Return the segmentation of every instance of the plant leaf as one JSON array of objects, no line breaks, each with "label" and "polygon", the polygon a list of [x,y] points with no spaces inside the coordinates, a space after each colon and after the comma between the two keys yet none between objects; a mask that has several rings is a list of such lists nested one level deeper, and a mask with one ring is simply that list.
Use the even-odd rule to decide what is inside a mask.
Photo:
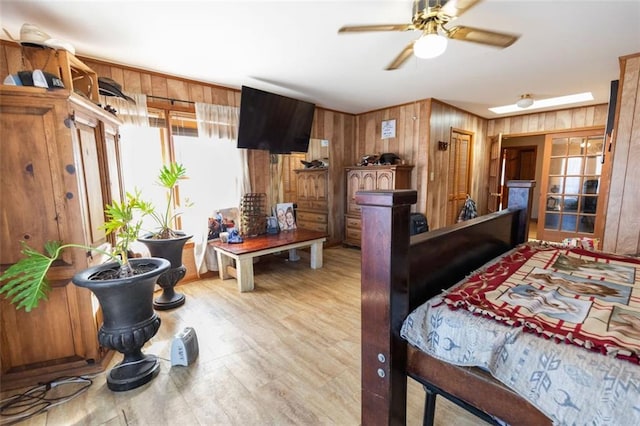
[{"label": "plant leaf", "polygon": [[0,281],[7,282],[0,289],[0,294],[5,293],[5,297],[11,298],[11,303],[16,304],[16,309],[24,308],[28,313],[32,309],[38,306],[39,300],[47,300],[47,295],[50,290],[50,286],[46,278],[46,274],[50,266],[57,258],[61,251],[61,246],[59,242],[50,242],[45,245],[45,248],[50,255],[50,257],[38,252],[24,244],[22,252],[26,257],[22,258],[16,263],[10,266],[0,277]]}]

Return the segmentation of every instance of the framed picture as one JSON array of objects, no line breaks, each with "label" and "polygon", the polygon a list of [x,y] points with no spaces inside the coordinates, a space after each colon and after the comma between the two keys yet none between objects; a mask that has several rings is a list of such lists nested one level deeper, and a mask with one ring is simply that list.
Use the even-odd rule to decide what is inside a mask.
[{"label": "framed picture", "polygon": [[278,226],[281,231],[287,230],[291,230],[296,229],[295,213],[294,212],[293,203],[281,203],[276,205],[276,217],[278,222]]},{"label": "framed picture", "polygon": [[234,208],[221,209],[215,212],[213,216],[208,218],[208,235],[207,239],[210,240],[219,238],[221,232],[229,232],[233,229],[237,229],[239,222],[239,209],[234,207]]},{"label": "framed picture", "polygon": [[396,136],[396,121],[397,120],[394,119],[390,120],[382,121],[381,132],[381,139],[395,138]]}]

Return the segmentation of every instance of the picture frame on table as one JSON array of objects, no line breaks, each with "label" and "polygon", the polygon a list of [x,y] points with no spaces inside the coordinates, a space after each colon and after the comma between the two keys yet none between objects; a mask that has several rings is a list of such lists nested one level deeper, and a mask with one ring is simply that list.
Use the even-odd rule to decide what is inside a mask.
[{"label": "picture frame on table", "polygon": [[280,203],[276,205],[276,209],[275,215],[278,222],[278,226],[281,231],[295,230],[297,227],[294,208],[293,203]]},{"label": "picture frame on table", "polygon": [[208,240],[212,240],[220,238],[220,233],[229,232],[234,229],[238,229],[239,219],[239,209],[234,207],[235,208],[229,208],[217,210],[213,215],[214,216],[208,218]]}]

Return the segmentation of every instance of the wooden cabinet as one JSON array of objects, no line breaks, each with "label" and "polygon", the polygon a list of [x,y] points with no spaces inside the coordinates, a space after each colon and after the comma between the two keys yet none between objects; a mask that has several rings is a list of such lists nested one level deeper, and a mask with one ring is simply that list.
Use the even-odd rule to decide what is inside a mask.
[{"label": "wooden cabinet", "polygon": [[402,189],[409,189],[411,186],[411,177],[412,165],[394,165],[390,166],[373,166],[351,167],[346,168],[347,199],[346,204],[345,227],[345,244],[360,246],[361,236],[361,211],[360,206],[356,204],[355,198],[356,192],[360,191],[379,190]]},{"label": "wooden cabinet", "polygon": [[[64,90],[48,91],[39,88],[2,86],[0,90],[0,125],[2,132],[0,151],[2,202],[2,220],[0,224],[0,268],[5,269],[20,259],[21,240],[40,251],[49,239],[97,246],[107,242],[104,232],[98,229],[104,222],[104,203],[121,197],[117,128],[119,123],[115,117],[83,98]],[[86,268],[92,261],[83,250],[67,250],[62,260],[53,266],[48,276],[52,288],[48,301],[41,302],[39,307],[28,313],[20,311],[3,299],[1,303],[1,379],[4,389],[30,385],[56,377],[101,371],[110,354],[100,346],[97,339],[100,312],[96,301],[89,290],[73,285],[70,280],[75,272]]]},{"label": "wooden cabinet", "polygon": [[297,177],[297,227],[302,228],[328,233],[328,170],[324,168],[322,169],[301,169],[295,170]]}]

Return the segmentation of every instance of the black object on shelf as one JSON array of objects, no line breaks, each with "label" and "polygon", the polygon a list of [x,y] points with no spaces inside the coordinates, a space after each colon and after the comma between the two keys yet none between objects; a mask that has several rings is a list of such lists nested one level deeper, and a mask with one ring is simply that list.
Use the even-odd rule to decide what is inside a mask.
[{"label": "black object on shelf", "polygon": [[410,235],[413,235],[429,231],[427,220],[425,215],[421,213],[411,213],[410,218]]}]

